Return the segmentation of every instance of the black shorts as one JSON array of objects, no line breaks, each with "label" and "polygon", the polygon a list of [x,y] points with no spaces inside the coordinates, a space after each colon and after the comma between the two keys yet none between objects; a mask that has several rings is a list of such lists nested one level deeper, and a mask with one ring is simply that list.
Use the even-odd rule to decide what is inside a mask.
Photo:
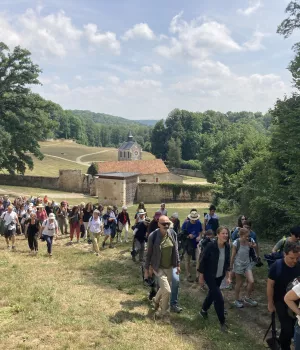
[{"label": "black shorts", "polygon": [[4,232],[4,237],[6,238],[10,238],[15,235],[16,235],[16,229],[9,230],[5,229]]}]

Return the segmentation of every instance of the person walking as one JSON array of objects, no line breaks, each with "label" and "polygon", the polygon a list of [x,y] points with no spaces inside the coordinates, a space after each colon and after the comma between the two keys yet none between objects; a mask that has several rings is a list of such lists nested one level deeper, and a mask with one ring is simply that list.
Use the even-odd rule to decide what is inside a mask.
[{"label": "person walking", "polygon": [[37,211],[36,212],[36,217],[38,221],[42,224],[48,217],[47,213],[43,205],[42,204],[38,204],[36,207]]},{"label": "person walking", "polygon": [[70,241],[72,244],[73,240],[74,234],[75,232],[77,239],[77,243],[79,243],[80,235],[80,219],[79,208],[78,206],[74,206],[71,211],[69,218],[70,226]]},{"label": "person walking", "polygon": [[289,315],[287,304],[285,304],[284,299],[288,284],[300,275],[300,265],[299,261],[300,253],[300,244],[293,242],[286,242],[284,249],[284,259],[278,259],[271,265],[267,282],[268,311],[272,313],[276,311],[281,326],[281,330],[279,340],[282,350],[291,350],[291,340],[294,334],[294,329],[295,319]]},{"label": "person walking", "polygon": [[113,225],[116,224],[116,219],[115,215],[113,211],[113,207],[112,206],[108,206],[107,209],[107,213],[103,215],[104,227],[104,233],[105,237],[103,242],[102,244],[102,248],[105,248],[105,245],[108,238],[110,239],[110,243],[109,248],[113,248],[112,242],[114,237],[112,237],[113,231]]},{"label": "person walking", "polygon": [[151,233],[148,239],[148,247],[145,264],[145,279],[148,279],[149,275],[149,267],[151,266],[158,280],[159,285],[159,289],[156,295],[152,300],[154,305],[156,318],[164,318],[168,315],[170,299],[172,278],[173,268],[176,268],[176,273],[180,274],[180,261],[176,237],[174,231],[169,229],[171,222],[167,216],[162,215],[159,219],[158,229]]},{"label": "person walking", "polygon": [[[85,208],[83,208],[83,222],[85,230],[84,240],[85,238],[85,241],[88,237],[88,225],[90,220],[93,215],[93,204],[90,202],[86,204]],[[100,211],[98,210],[99,211],[99,215],[100,215]],[[90,237],[89,238],[90,240]]]},{"label": "person walking", "polygon": [[49,213],[49,218],[43,222],[41,230],[42,239],[47,242],[47,248],[48,256],[51,257],[52,257],[52,247],[53,239],[58,233],[58,225],[56,219],[55,221],[55,216],[53,213]]},{"label": "person walking", "polygon": [[224,300],[220,288],[221,283],[226,273],[229,284],[230,282],[230,277],[229,273],[230,265],[230,247],[228,243],[228,229],[222,226],[217,229],[217,240],[207,244],[200,261],[199,270],[200,273],[199,278],[199,283],[201,288],[203,288],[205,282],[209,289],[208,294],[204,300],[200,314],[204,319],[208,319],[208,310],[213,302],[220,324],[221,332],[227,332],[228,327],[225,321],[224,306]]},{"label": "person walking", "polygon": [[[239,238],[233,242],[231,259],[230,270],[233,271],[236,277],[235,292],[235,299],[234,303],[235,307],[239,308],[243,308],[245,303],[251,306],[257,306],[258,303],[254,300],[251,297],[254,285],[254,279],[252,271],[254,264],[251,260],[250,255],[250,249],[255,247],[255,243],[253,239],[249,238],[250,231],[246,229],[242,228],[239,231]],[[242,285],[244,275],[247,280],[247,287],[246,296],[243,301],[240,298],[240,292]]]},{"label": "person walking", "polygon": [[163,215],[167,216],[167,212],[165,203],[161,203],[160,209],[158,210],[161,214],[162,215]]},{"label": "person walking", "polygon": [[31,253],[32,254],[37,254],[38,252],[38,238],[40,234],[41,228],[41,226],[40,222],[36,219],[36,215],[33,211],[32,213],[31,211],[30,218],[25,221],[25,235],[27,235],[28,243]]},{"label": "person walking", "polygon": [[132,257],[132,259],[135,263],[136,259],[136,255],[139,254],[139,262],[143,262],[144,261],[144,257],[145,243],[147,239],[147,230],[148,226],[150,223],[150,218],[146,217],[144,221],[137,224],[136,228],[133,232],[133,238],[134,236],[133,243],[133,248],[131,253]]},{"label": "person walking", "polygon": [[14,206],[10,205],[7,207],[7,211],[6,211],[2,214],[1,218],[4,222],[4,235],[7,245],[7,249],[10,249],[10,245],[9,242],[11,239],[12,244],[12,248],[13,252],[16,249],[15,244],[16,229],[16,225],[19,224],[17,213],[13,211],[13,207]]},{"label": "person walking", "polygon": [[122,210],[118,215],[117,219],[120,236],[119,240],[122,244],[122,232],[124,228],[125,230],[125,243],[128,243],[128,237],[130,224],[130,220],[129,215],[127,211],[127,207],[123,205]]},{"label": "person walking", "polygon": [[58,223],[61,235],[66,234],[68,234],[67,229],[68,231],[68,212],[67,203],[64,201],[62,201],[60,207],[58,208],[56,212],[57,218]]},{"label": "person walking", "polygon": [[93,211],[93,215],[92,216],[89,220],[87,227],[87,229],[89,232],[89,236],[92,241],[93,247],[93,249],[96,254],[96,256],[99,256],[99,250],[100,238],[102,230],[103,225],[102,223],[102,219],[100,216],[100,211],[96,209],[96,210]]}]

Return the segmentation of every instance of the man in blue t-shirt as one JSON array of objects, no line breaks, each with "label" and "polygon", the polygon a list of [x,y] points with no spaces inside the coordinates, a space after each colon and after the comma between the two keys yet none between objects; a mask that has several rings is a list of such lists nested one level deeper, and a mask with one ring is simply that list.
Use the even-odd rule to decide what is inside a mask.
[{"label": "man in blue t-shirt", "polygon": [[198,244],[201,238],[202,230],[202,225],[199,219],[201,217],[196,210],[192,210],[188,216],[188,219],[183,223],[182,227],[182,231],[185,237],[184,248],[184,252],[185,268],[187,276],[187,280],[192,283],[193,281],[191,274],[191,265],[190,267],[191,258],[195,260],[195,252]]}]

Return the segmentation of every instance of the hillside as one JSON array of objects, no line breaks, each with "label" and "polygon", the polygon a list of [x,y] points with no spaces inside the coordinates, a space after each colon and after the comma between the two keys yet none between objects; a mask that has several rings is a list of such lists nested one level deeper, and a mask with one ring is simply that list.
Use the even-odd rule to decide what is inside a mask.
[{"label": "hillside", "polygon": [[102,113],[97,113],[86,110],[71,110],[71,111],[74,115],[82,117],[91,119],[96,123],[98,123],[108,125],[140,125],[141,123],[131,120],[120,117]]}]

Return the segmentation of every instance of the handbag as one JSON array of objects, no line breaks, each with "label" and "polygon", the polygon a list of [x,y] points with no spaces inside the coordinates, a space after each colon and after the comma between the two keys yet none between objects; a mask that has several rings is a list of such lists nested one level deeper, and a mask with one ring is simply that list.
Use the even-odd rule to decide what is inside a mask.
[{"label": "handbag", "polygon": [[[275,317],[276,315],[274,311],[271,316],[271,323],[267,330],[267,331],[264,337],[263,341],[266,341],[267,344],[269,349],[276,350],[280,350],[281,348],[279,340],[277,336],[276,325]],[[271,329],[271,337],[269,338],[266,337]]]}]

